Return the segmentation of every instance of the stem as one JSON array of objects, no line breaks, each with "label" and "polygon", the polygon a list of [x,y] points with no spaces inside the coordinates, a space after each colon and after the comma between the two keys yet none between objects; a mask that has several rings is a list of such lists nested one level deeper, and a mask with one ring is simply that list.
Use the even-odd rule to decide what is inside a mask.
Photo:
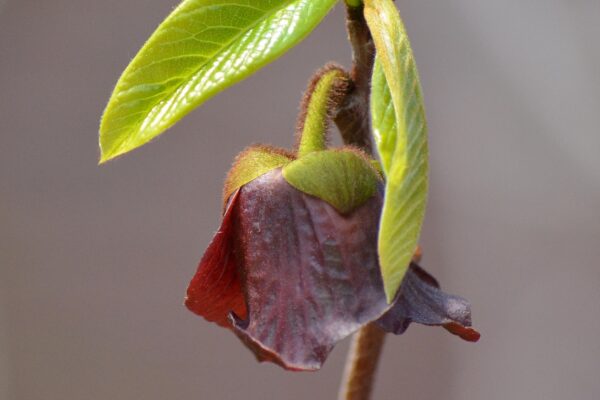
[{"label": "stem", "polygon": [[347,6],[346,26],[350,43],[352,47],[352,55],[353,63],[351,73],[352,84],[347,95],[338,109],[334,118],[345,144],[357,146],[370,154],[372,150],[369,107],[370,85],[375,53],[374,44],[363,14],[363,4],[357,7]]},{"label": "stem", "polygon": [[297,149],[297,156],[301,157],[313,151],[325,150],[327,146],[327,134],[329,122],[333,114],[339,107],[348,92],[351,79],[348,73],[342,68],[334,64],[330,63],[316,72],[312,77],[301,103],[296,132],[298,142]]},{"label": "stem", "polygon": [[[349,39],[352,49],[353,63],[351,73],[351,85],[345,98],[334,117],[335,122],[346,145],[355,145],[372,156],[372,149],[369,107],[370,85],[375,53],[374,44],[363,14],[363,5],[353,6],[355,2],[346,0],[347,18],[346,22]],[[369,400],[380,355],[383,347],[385,332],[372,322],[360,329],[353,338],[346,362],[345,369],[340,388],[338,400]]]},{"label": "stem", "polygon": [[338,399],[339,400],[369,400],[374,382],[374,379],[385,336],[385,332],[375,324],[372,323],[362,328],[353,338],[350,349],[347,356],[346,364]]}]

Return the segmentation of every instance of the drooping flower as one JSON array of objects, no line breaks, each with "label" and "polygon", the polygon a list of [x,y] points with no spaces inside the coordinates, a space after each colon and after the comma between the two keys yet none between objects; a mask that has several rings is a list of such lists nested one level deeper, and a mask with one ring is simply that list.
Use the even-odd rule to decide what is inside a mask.
[{"label": "drooping flower", "polygon": [[[376,250],[378,220],[382,202],[381,179],[363,155],[355,150],[317,152],[297,160],[291,160],[283,167],[276,167],[239,187],[229,183],[237,180],[238,171],[247,171],[249,163],[260,159],[263,165],[268,164],[263,154],[284,156],[283,152],[261,147],[249,149],[240,156],[227,181],[233,193],[228,201],[222,225],[208,249],[189,288],[186,304],[191,310],[210,320],[231,328],[260,359],[274,361],[290,369],[318,369],[334,344],[367,323],[379,318],[389,307],[385,299]],[[319,191],[319,185],[334,185],[336,198],[326,201],[305,191]],[[306,183],[302,177],[319,173],[321,182],[309,182],[303,191],[295,188]]]},{"label": "drooping flower", "polygon": [[314,370],[319,368],[336,342],[351,334],[367,323],[377,320],[384,330],[401,334],[411,322],[444,326],[470,340],[466,326],[470,325],[469,304],[461,298],[447,295],[438,289],[436,281],[413,262],[396,300],[392,305],[386,302],[377,256],[377,235],[383,195],[381,178],[365,155],[354,149],[318,151],[298,159],[281,150],[261,146],[248,149],[238,157],[226,181],[225,192],[226,206],[222,224],[205,253],[187,292],[186,307],[209,320],[230,329],[251,349],[260,360],[273,361],[291,370]]},{"label": "drooping flower", "polygon": [[226,179],[223,196],[224,212],[222,223],[206,251],[188,288],[185,303],[190,310],[210,321],[232,330],[260,361],[272,361],[290,370],[316,370],[322,365],[335,343],[375,320],[385,331],[402,334],[411,322],[442,326],[466,340],[478,340],[478,333],[470,328],[470,305],[465,299],[443,293],[434,279],[413,261],[392,304],[386,301],[377,252],[377,241],[383,197],[383,179],[373,160],[360,150],[350,147],[331,149],[326,147],[325,134],[332,96],[344,81],[344,71],[335,67],[327,67],[311,85],[301,115],[301,137],[297,152],[293,153],[267,146],[251,146],[237,157]]}]

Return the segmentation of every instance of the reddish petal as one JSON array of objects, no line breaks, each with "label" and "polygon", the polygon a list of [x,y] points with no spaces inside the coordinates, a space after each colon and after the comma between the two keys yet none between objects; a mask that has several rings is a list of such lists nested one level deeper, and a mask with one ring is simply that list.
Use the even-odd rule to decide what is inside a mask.
[{"label": "reddish petal", "polygon": [[440,289],[437,280],[415,263],[411,263],[410,267],[402,283],[399,296],[391,309],[378,320],[379,325],[385,330],[397,334],[402,334],[412,322],[428,325],[442,326],[452,333],[468,341],[477,341],[480,335],[477,331],[471,328],[471,320],[470,303],[462,297],[447,294]]},{"label": "reddish petal", "polygon": [[232,315],[235,332],[260,360],[276,362],[285,368],[295,370],[314,370],[319,368],[336,342],[349,335],[365,324],[378,318],[389,308],[385,299],[377,258],[377,231],[382,198],[380,193],[346,216],[341,215],[326,202],[303,193],[290,186],[282,177],[280,171],[275,170],[247,184],[240,190],[238,237],[242,238],[240,252],[243,256],[244,285],[248,309],[248,319]]},{"label": "reddish petal", "polygon": [[480,339],[480,333],[474,329],[469,327],[464,326],[454,322],[443,325],[444,328],[451,333],[460,337],[465,341],[476,342]]},{"label": "reddish petal", "polygon": [[231,327],[228,315],[232,311],[239,315],[246,315],[246,309],[240,280],[238,276],[235,249],[235,225],[239,196],[239,191],[233,195],[224,215],[221,226],[202,257],[196,273],[192,279],[188,288],[185,304],[188,309],[210,321],[225,327]]}]

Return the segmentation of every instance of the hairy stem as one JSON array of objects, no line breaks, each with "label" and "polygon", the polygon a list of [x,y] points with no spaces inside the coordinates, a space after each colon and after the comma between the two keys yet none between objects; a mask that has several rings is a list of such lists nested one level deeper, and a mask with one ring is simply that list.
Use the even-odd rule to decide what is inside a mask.
[{"label": "hairy stem", "polygon": [[[369,108],[370,85],[375,53],[374,44],[363,14],[363,5],[353,6],[347,0],[347,28],[349,40],[352,47],[352,55],[353,63],[351,73],[351,84],[344,100],[339,107],[334,119],[345,144],[357,146],[372,156],[372,147]],[[374,381],[375,375],[385,336],[385,332],[372,323],[359,330],[353,338],[346,362],[344,374],[340,388],[338,400],[369,400]]]},{"label": "hairy stem", "polygon": [[296,134],[298,142],[297,156],[300,157],[314,151],[325,150],[327,146],[327,134],[329,122],[333,114],[338,108],[348,92],[351,79],[348,73],[340,66],[330,63],[320,69],[314,74],[302,99],[296,130]]}]

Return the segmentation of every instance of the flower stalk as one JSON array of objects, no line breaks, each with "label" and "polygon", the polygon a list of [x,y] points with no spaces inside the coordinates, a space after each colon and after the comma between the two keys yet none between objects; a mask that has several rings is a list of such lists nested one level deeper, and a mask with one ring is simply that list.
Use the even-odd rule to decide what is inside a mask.
[{"label": "flower stalk", "polygon": [[374,385],[376,371],[383,346],[385,337],[385,333],[380,327],[373,323],[371,323],[362,328],[353,336],[350,348],[348,352],[347,359],[338,398],[338,400],[365,400],[369,399]]},{"label": "flower stalk", "polygon": [[337,108],[348,92],[348,84],[350,77],[344,69],[334,64],[328,64],[317,72],[313,77],[306,92],[301,104],[301,111],[298,119],[297,134],[299,138],[297,157],[300,158],[311,152],[325,150],[327,147],[327,135],[329,122],[335,109]]}]

